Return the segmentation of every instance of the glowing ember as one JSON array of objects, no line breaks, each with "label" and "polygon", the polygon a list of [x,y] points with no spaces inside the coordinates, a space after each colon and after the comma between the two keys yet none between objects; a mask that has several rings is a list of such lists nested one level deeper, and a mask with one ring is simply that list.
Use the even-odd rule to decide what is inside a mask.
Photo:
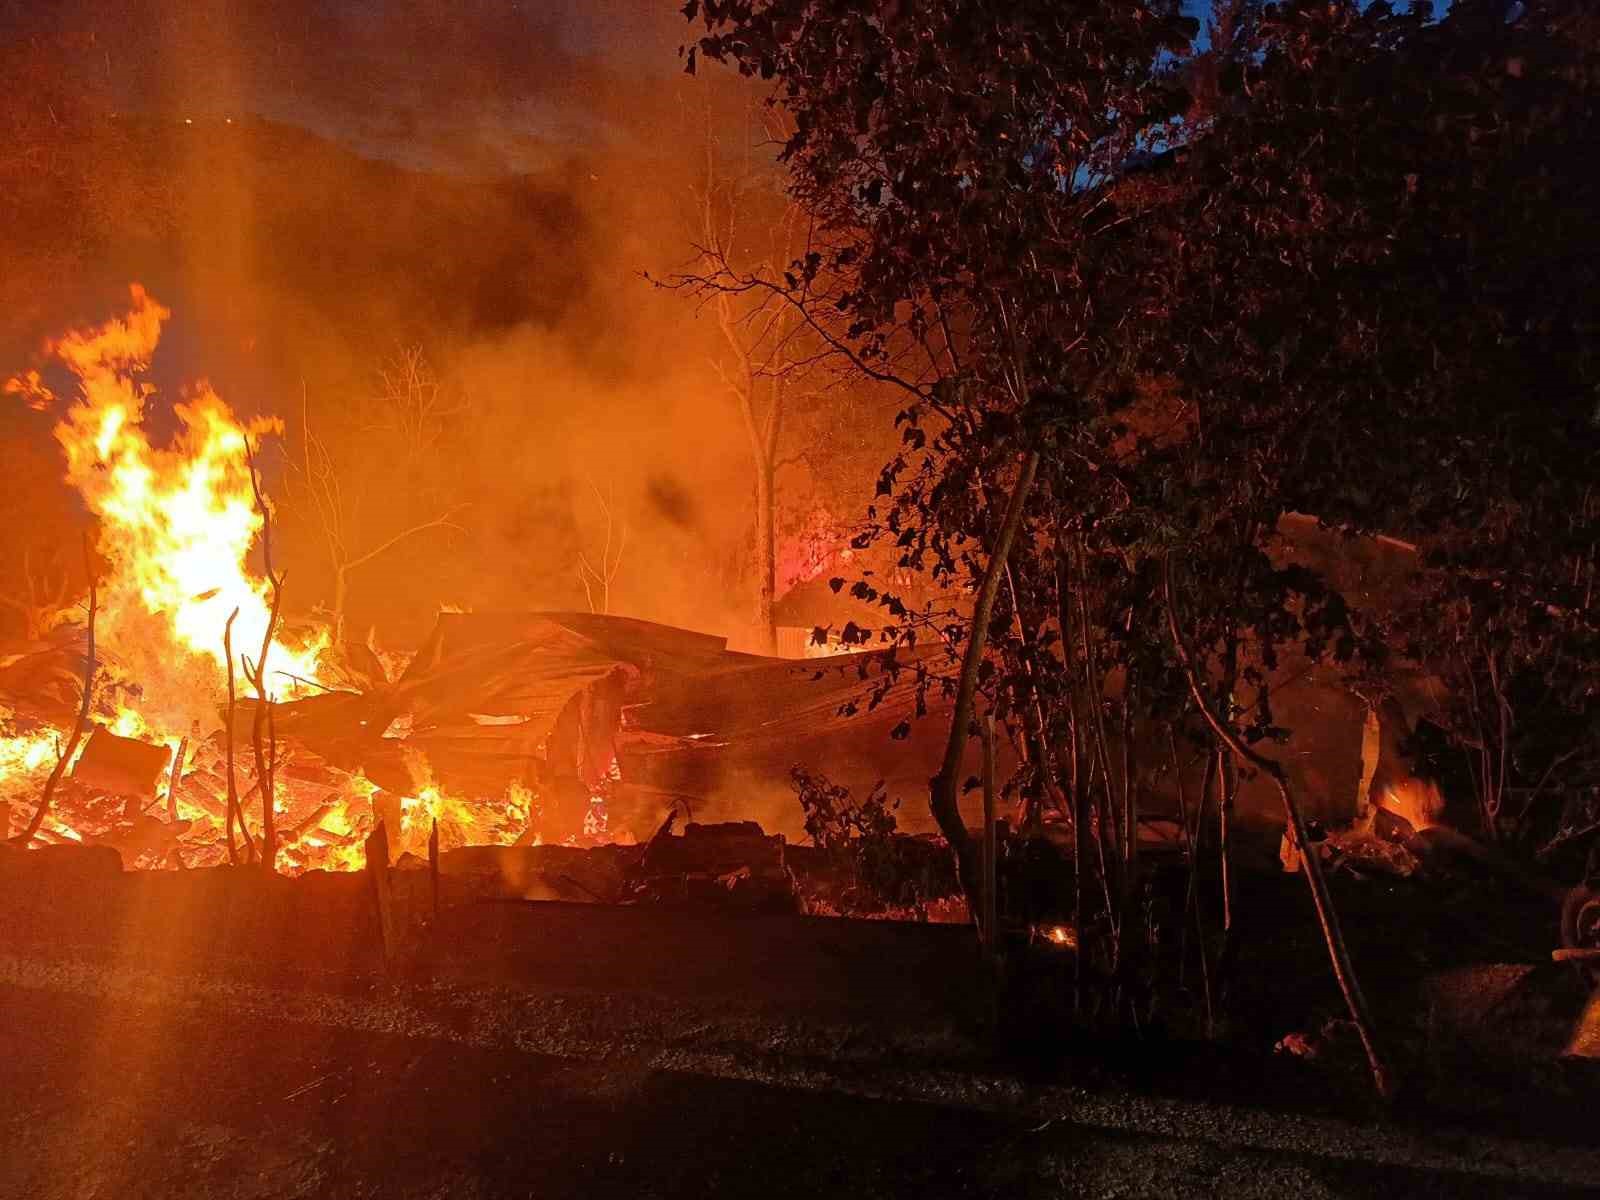
[{"label": "glowing ember", "polygon": [[1421,831],[1439,823],[1444,807],[1443,795],[1435,781],[1412,777],[1388,787],[1382,792],[1382,806],[1408,822],[1415,831]]},{"label": "glowing ember", "polygon": [[52,730],[18,731],[12,713],[0,706],[0,802],[33,802],[55,762],[64,740]]},{"label": "glowing ember", "polygon": [[397,853],[408,851],[426,855],[427,842],[434,822],[438,821],[441,849],[470,843],[481,819],[476,807],[465,798],[448,793],[436,783],[430,766],[424,756],[408,747],[404,752],[404,759],[413,784],[412,793],[400,799],[400,829],[397,842],[391,843]]},{"label": "glowing ember", "polygon": [[[65,737],[52,729],[23,730],[10,709],[0,706],[0,804],[11,806],[10,829],[0,827],[0,839],[24,827],[66,742]],[[78,832],[52,815],[43,822],[40,829],[53,840],[81,840]]]},{"label": "glowing ember", "polygon": [[335,870],[360,870],[365,862],[363,843],[373,824],[371,798],[380,790],[358,771],[347,779],[343,789],[313,809],[311,816],[289,830],[290,837],[283,848],[283,865],[290,871],[313,867]]}]

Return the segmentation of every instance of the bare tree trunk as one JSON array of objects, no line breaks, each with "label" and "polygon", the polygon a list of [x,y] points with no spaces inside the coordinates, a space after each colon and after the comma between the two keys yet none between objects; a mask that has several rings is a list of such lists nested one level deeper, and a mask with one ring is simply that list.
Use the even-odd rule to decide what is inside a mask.
[{"label": "bare tree trunk", "polygon": [[252,446],[246,438],[245,448],[255,501],[262,518],[263,563],[271,591],[271,606],[252,680],[257,694],[257,705],[253,715],[252,738],[257,780],[263,802],[263,819],[261,839],[261,864],[268,873],[275,872],[276,840],[275,788],[276,745],[272,703],[267,682],[267,661],[281,614],[282,577],[273,572],[271,546],[271,513],[261,489]]},{"label": "bare tree trunk", "polygon": [[1232,887],[1232,873],[1230,849],[1230,828],[1232,811],[1237,789],[1237,772],[1235,764],[1225,750],[1219,748],[1217,752],[1218,796],[1219,852],[1223,909],[1223,927],[1225,935],[1231,935],[1233,930]]},{"label": "bare tree trunk", "polygon": [[1036,810],[1030,813],[1024,800],[1024,825],[1032,819],[1042,819],[1043,800],[1047,799],[1063,816],[1067,815],[1067,802],[1052,771],[1053,760],[1039,695],[1033,659],[1035,641],[1022,616],[1020,598],[1013,573],[1008,562],[1005,575],[1013,612],[1013,627],[1022,650],[1025,674],[1025,690],[1023,710],[1024,737],[1023,742],[1024,757],[1034,769],[1041,802]]},{"label": "bare tree trunk", "polygon": [[1187,962],[1188,916],[1193,913],[1200,964],[1208,1035],[1214,1030],[1215,1024],[1208,950],[1203,911],[1198,895],[1198,886],[1200,831],[1214,779],[1212,768],[1216,764],[1210,757],[1206,761],[1202,792],[1199,798],[1194,822],[1191,826],[1183,777],[1183,767],[1177,751],[1176,739],[1169,726],[1168,743],[1179,807],[1180,823],[1188,866],[1183,913],[1180,919],[1179,982],[1183,983]]},{"label": "bare tree trunk", "polygon": [[980,928],[992,962],[998,954],[997,852],[995,769],[995,732],[993,715],[985,715],[982,727],[983,772],[982,777],[984,827],[982,840],[983,860],[983,914]]},{"label": "bare tree trunk", "polygon": [[1087,875],[1088,863],[1085,842],[1090,821],[1087,783],[1080,768],[1081,758],[1077,704],[1074,698],[1073,623],[1072,619],[1071,558],[1066,539],[1058,524],[1056,534],[1056,599],[1062,658],[1066,682],[1064,690],[1068,710],[1070,759],[1065,772],[1070,801],[1073,836],[1074,897],[1073,901],[1074,929],[1078,947],[1074,967],[1074,1012],[1082,1017],[1087,980],[1085,961],[1087,953],[1084,926],[1089,904]]},{"label": "bare tree trunk", "polygon": [[1357,979],[1321,869],[1320,859],[1311,841],[1302,811],[1290,790],[1281,764],[1248,748],[1210,709],[1179,627],[1172,594],[1169,556],[1163,563],[1163,594],[1169,631],[1192,698],[1217,737],[1235,756],[1245,759],[1269,775],[1278,789],[1291,832],[1300,851],[1313,901],[1336,978],[1365,1049],[1376,1092],[1386,1100],[1393,1095],[1393,1083],[1378,1047],[1374,1024]]},{"label": "bare tree trunk", "polygon": [[768,654],[776,654],[777,638],[775,618],[776,580],[777,573],[775,523],[776,494],[775,473],[771,459],[760,447],[753,447],[757,452],[757,490],[756,553],[758,576],[757,618],[764,649]]},{"label": "bare tree trunk", "polygon": [[235,608],[227,620],[224,630],[224,645],[227,664],[227,679],[228,697],[225,720],[226,813],[225,830],[229,863],[236,865],[238,860],[235,833],[236,824],[245,841],[247,862],[253,850],[251,839],[245,824],[237,788],[235,756],[235,733],[236,699],[235,662],[232,646],[232,629],[240,609]]},{"label": "bare tree trunk", "polygon": [[344,632],[348,590],[348,564],[341,563],[335,567],[334,596],[332,608],[333,640],[335,646],[342,646],[344,642]]},{"label": "bare tree trunk", "polygon": [[963,659],[944,757],[939,771],[930,781],[930,810],[955,856],[960,881],[974,916],[979,912],[981,885],[975,848],[961,817],[958,804],[959,777],[973,709],[978,673],[987,643],[988,628],[999,584],[1013,543],[1022,524],[1026,501],[1033,485],[1039,461],[1039,452],[1029,451],[1008,504],[1008,508],[979,589]]},{"label": "bare tree trunk", "polygon": [[1092,736],[1093,763],[1099,768],[1102,797],[1095,834],[1095,845],[1105,902],[1107,919],[1111,926],[1111,945],[1113,964],[1120,964],[1123,908],[1121,899],[1125,894],[1125,881],[1122,869],[1122,846],[1119,828],[1119,803],[1113,778],[1104,717],[1105,681],[1099,669],[1091,633],[1087,596],[1087,566],[1084,540],[1081,533],[1075,542],[1081,646],[1084,672],[1085,702],[1094,718],[1088,728]]},{"label": "bare tree trunk", "polygon": [[257,704],[253,714],[252,733],[253,752],[258,785],[262,798],[261,863],[269,873],[275,872],[276,839],[275,788],[274,773],[276,752],[273,725],[273,702],[267,689],[266,664],[274,630],[280,614],[281,591],[274,577],[272,606],[260,656],[254,667],[254,682],[257,694]]},{"label": "bare tree trunk", "polygon": [[1124,839],[1124,870],[1126,885],[1125,903],[1131,903],[1139,882],[1139,848],[1138,839],[1139,811],[1137,790],[1134,784],[1132,760],[1132,744],[1134,733],[1132,716],[1136,677],[1135,673],[1130,667],[1125,676],[1121,729],[1122,808]]}]

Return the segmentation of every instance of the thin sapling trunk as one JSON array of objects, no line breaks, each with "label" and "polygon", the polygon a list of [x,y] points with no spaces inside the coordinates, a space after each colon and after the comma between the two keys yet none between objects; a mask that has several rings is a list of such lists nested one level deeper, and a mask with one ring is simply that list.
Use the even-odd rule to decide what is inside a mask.
[{"label": "thin sapling trunk", "polygon": [[981,887],[976,851],[959,811],[958,794],[962,761],[971,721],[978,675],[986,647],[989,623],[1006,561],[1023,521],[1026,504],[1037,470],[1040,456],[1036,450],[1027,454],[1009,501],[1006,514],[981,581],[962,662],[944,757],[939,771],[930,781],[930,810],[955,856],[959,879],[975,916],[979,911]]},{"label": "thin sapling trunk", "polygon": [[1393,1095],[1393,1083],[1378,1046],[1374,1023],[1358,981],[1303,813],[1291,791],[1281,764],[1252,750],[1209,707],[1193,661],[1180,632],[1171,587],[1170,556],[1163,563],[1163,596],[1170,636],[1192,698],[1222,744],[1234,754],[1265,772],[1273,781],[1279,793],[1292,834],[1300,850],[1305,873],[1336,979],[1364,1047],[1376,1092],[1385,1100]]}]

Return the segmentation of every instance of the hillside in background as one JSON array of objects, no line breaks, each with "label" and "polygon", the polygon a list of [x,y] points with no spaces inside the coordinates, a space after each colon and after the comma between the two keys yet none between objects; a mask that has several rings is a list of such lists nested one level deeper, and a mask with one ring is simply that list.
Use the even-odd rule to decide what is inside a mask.
[{"label": "hillside in background", "polygon": [[[634,545],[617,585],[627,604],[644,615],[715,629],[744,618],[737,564],[746,530],[747,469],[740,432],[705,379],[708,326],[684,300],[655,288],[643,277],[679,265],[687,244],[662,162],[579,153],[536,175],[469,176],[412,169],[366,158],[300,129],[254,120],[209,123],[103,116],[55,132],[28,183],[1,198],[7,270],[0,274],[0,360],[7,375],[32,363],[42,339],[119,313],[135,280],[174,312],[152,372],[164,395],[206,376],[237,409],[288,418],[287,454],[295,455],[303,395],[310,415],[342,413],[373,390],[375,374],[398,347],[420,347],[438,374],[471,396],[429,478],[392,480],[366,504],[378,539],[386,507],[402,518],[416,491],[446,487],[473,512],[455,536],[374,567],[352,603],[358,617],[395,623],[406,638],[424,630],[439,602],[498,607],[584,607],[576,557],[588,541],[602,538],[589,484],[614,492]],[[287,541],[302,608],[327,588],[313,530],[296,531],[291,510]],[[7,438],[47,438],[49,423],[10,407],[0,418]],[[648,577],[698,575],[695,587]]]}]

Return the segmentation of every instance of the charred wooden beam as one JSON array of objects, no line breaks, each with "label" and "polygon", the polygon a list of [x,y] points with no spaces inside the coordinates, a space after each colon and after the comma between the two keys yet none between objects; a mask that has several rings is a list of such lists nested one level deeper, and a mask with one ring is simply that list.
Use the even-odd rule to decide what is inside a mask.
[{"label": "charred wooden beam", "polygon": [[992,715],[986,715],[982,725],[983,775],[982,779],[984,828],[981,845],[982,855],[982,909],[981,932],[988,955],[992,964],[998,952],[997,854],[996,821],[994,721]]},{"label": "charred wooden beam", "polygon": [[[375,829],[386,827],[400,831],[402,814],[401,797],[391,792],[381,790],[372,793],[369,799],[371,806]],[[386,863],[392,866],[398,849],[398,842],[390,842],[386,836],[385,841]]]}]

